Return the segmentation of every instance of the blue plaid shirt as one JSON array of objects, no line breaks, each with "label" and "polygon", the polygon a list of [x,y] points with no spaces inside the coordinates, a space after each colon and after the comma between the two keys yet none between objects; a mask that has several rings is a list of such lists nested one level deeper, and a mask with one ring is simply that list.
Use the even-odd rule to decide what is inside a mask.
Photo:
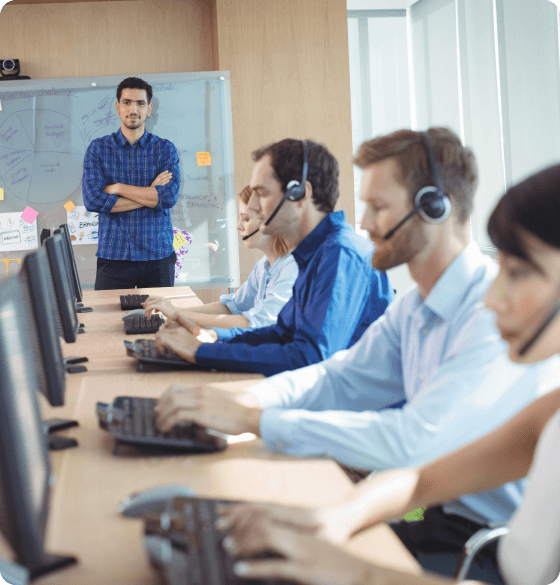
[{"label": "blue plaid shirt", "polygon": [[[146,132],[132,147],[120,129],[115,133],[93,140],[85,154],[82,187],[84,204],[88,210],[99,214],[99,241],[96,255],[103,259],[138,261],[158,260],[170,256],[173,252],[173,233],[169,210],[177,203],[180,181],[179,159],[176,147],[169,141]],[[109,184],[121,183],[141,187],[149,187],[158,174],[167,170],[173,174],[172,180],[165,186],[154,186],[158,192],[158,203],[155,208],[143,207],[130,211],[109,213],[120,196],[105,193],[104,188]]]}]

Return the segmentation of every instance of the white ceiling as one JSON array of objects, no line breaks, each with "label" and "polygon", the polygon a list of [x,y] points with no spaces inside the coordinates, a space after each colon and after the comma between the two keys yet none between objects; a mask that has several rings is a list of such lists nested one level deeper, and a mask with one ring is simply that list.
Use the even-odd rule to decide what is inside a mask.
[{"label": "white ceiling", "polygon": [[416,0],[347,0],[347,10],[364,10],[387,9],[404,9],[418,1]]}]

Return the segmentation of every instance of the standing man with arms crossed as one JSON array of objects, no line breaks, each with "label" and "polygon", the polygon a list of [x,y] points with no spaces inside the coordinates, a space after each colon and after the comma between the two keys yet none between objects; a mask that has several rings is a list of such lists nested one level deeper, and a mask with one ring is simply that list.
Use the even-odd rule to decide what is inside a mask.
[{"label": "standing man with arms crossed", "polygon": [[177,203],[180,181],[179,162],[176,148],[171,142],[148,133],[144,124],[151,111],[152,87],[137,77],[129,77],[121,82],[117,89],[116,111],[121,120],[121,128],[115,133],[93,140],[85,155],[82,187],[84,203],[88,210],[99,213],[99,242],[95,290],[120,289],[140,287],[165,287],[174,285],[174,268],[176,257],[173,247],[173,233],[169,210]]}]

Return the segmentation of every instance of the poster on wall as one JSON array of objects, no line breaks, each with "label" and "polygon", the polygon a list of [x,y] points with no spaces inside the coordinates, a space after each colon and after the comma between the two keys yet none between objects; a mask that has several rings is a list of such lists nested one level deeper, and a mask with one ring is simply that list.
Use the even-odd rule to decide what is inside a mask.
[{"label": "poster on wall", "polygon": [[39,247],[37,231],[37,220],[36,218],[30,223],[21,218],[23,210],[15,212],[0,213],[0,252],[6,252],[35,249]]},{"label": "poster on wall", "polygon": [[84,206],[76,206],[69,212],[67,212],[67,220],[70,237],[73,245],[98,244],[98,214],[87,210]]}]

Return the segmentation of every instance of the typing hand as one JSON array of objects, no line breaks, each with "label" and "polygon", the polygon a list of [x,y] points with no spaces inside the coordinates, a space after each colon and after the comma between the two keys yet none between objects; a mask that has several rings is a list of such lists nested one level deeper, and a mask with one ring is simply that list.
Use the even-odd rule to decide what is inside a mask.
[{"label": "typing hand", "polygon": [[164,186],[168,184],[172,178],[172,173],[166,170],[159,174],[154,180],[150,186],[154,186],[159,185]]},{"label": "typing hand", "polygon": [[237,435],[246,432],[258,434],[260,417],[261,412],[258,408],[256,397],[249,392],[233,393],[202,385],[195,386],[173,385],[161,396],[155,409],[157,426],[163,432],[167,432],[181,422],[192,422],[224,433]]},{"label": "typing hand", "polygon": [[274,504],[255,504],[221,505],[217,510],[220,516],[216,523],[217,528],[227,530],[233,529],[237,533],[243,535],[242,544],[244,548],[234,551],[240,555],[249,554],[251,547],[257,545],[252,543],[254,537],[250,528],[253,522],[259,518],[265,518],[275,524],[285,525],[335,544],[343,544],[349,537],[353,529],[347,520],[348,516],[343,506],[326,506],[311,508],[304,508],[297,506],[286,506]]},{"label": "typing hand", "polygon": [[168,320],[164,326],[160,327],[155,339],[155,346],[158,352],[163,353],[163,348],[167,347],[185,359],[196,364],[195,356],[201,342],[198,340],[183,327],[180,326],[176,321],[170,322]]},{"label": "typing hand", "polygon": [[238,556],[252,556],[265,552],[273,552],[285,558],[275,558],[267,560],[244,560],[236,562],[233,569],[238,577],[254,579],[267,579],[272,578],[292,580],[297,583],[313,585],[373,585],[373,583],[389,583],[375,580],[377,569],[366,562],[350,555],[338,547],[310,535],[302,533],[299,529],[274,523],[268,517],[254,517],[245,531],[240,531],[234,528],[222,543],[231,554]]},{"label": "typing hand", "polygon": [[196,339],[203,343],[215,343],[218,339],[218,335],[214,329],[206,328],[202,328],[193,321],[181,314],[175,313],[169,320],[177,323],[188,330]]},{"label": "typing hand", "polygon": [[145,316],[148,320],[154,312],[157,311],[161,312],[163,315],[172,321],[175,319],[178,314],[176,309],[171,302],[166,300],[161,297],[153,296],[150,295],[149,297],[142,305],[145,310]]}]

